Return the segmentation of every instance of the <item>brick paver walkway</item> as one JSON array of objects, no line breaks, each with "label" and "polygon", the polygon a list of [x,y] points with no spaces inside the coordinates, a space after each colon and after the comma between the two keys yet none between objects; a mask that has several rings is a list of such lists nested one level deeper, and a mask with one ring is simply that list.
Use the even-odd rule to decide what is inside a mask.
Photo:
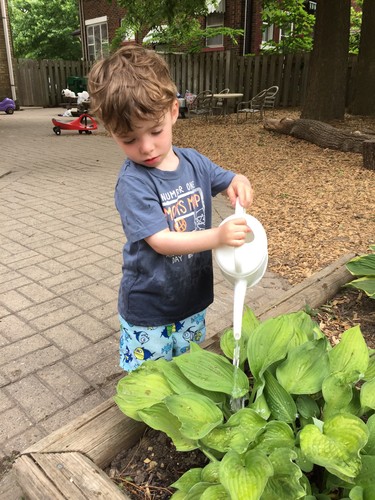
[{"label": "brick paver walkway", "polygon": [[[116,382],[123,375],[118,366],[118,328],[116,308],[118,287],[121,270],[121,252],[124,238],[119,218],[113,203],[114,187],[123,156],[113,141],[102,133],[87,135],[63,131],[59,137],[53,133],[51,119],[61,113],[62,109],[25,109],[12,115],[0,115],[0,360],[0,458],[21,450],[112,396]],[[208,313],[208,331],[211,336],[227,325],[232,313],[232,288],[215,272],[215,301]],[[288,287],[284,280],[267,272],[261,283],[247,293],[248,303],[255,308],[275,299],[281,290]],[[219,196],[215,203],[215,225],[232,212],[224,197]]]}]

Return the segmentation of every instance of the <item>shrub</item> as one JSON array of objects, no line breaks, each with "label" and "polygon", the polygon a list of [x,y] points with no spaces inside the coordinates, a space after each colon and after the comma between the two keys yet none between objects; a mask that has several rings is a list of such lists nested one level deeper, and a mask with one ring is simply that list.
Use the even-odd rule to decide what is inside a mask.
[{"label": "shrub", "polygon": [[172,485],[176,490],[172,499],[289,500],[293,499],[322,500],[333,498],[368,499],[375,498],[375,360],[374,352],[368,350],[358,325],[344,332],[340,343],[332,347],[320,329],[305,312],[286,314],[259,323],[250,309],[245,309],[240,345],[240,367],[236,368],[230,360],[236,346],[232,330],[226,331],[221,340],[221,348],[225,356],[206,351],[195,344],[191,344],[191,351],[168,362],[164,360],[148,361],[119,381],[115,401],[125,414],[167,434],[180,452],[199,448],[210,459],[204,468],[190,469]]}]

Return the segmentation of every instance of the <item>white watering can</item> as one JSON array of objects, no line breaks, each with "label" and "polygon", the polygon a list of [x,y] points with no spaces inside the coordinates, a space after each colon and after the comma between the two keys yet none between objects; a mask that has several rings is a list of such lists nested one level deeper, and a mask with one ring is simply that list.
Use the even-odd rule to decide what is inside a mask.
[{"label": "white watering can", "polygon": [[240,205],[238,197],[236,201],[235,213],[222,221],[220,226],[230,220],[237,218],[245,218],[247,224],[251,231],[246,238],[246,242],[240,247],[223,246],[214,250],[214,257],[222,273],[227,280],[234,285],[233,327],[234,339],[239,340],[241,336],[243,310],[247,288],[256,285],[262,278],[267,268],[268,258],[267,235],[261,223],[253,216],[246,214],[245,209]]}]

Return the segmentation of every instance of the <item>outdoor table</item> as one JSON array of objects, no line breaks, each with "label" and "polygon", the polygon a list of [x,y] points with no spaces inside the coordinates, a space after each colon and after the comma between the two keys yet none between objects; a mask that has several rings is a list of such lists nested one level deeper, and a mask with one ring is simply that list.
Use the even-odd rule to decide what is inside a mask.
[{"label": "outdoor table", "polygon": [[222,99],[223,101],[223,112],[224,116],[226,116],[228,112],[228,103],[229,99],[237,99],[241,97],[243,97],[243,93],[220,93],[216,94],[212,94],[212,97],[215,98]]}]

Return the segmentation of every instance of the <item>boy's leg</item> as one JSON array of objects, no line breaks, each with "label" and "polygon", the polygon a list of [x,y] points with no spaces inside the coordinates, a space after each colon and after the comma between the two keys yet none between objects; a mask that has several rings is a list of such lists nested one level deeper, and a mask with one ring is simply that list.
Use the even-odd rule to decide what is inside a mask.
[{"label": "boy's leg", "polygon": [[150,359],[155,360],[163,357],[167,360],[171,360],[173,347],[172,326],[145,327],[143,326],[137,326],[129,323],[119,315],[120,327],[120,366],[125,370],[129,372],[134,370],[138,367],[145,361]]},{"label": "boy's leg", "polygon": [[173,356],[178,356],[189,350],[190,346],[190,341],[199,344],[204,341],[206,334],[206,328],[205,324],[206,310],[202,311],[174,324],[175,328],[175,333],[173,333]]}]

